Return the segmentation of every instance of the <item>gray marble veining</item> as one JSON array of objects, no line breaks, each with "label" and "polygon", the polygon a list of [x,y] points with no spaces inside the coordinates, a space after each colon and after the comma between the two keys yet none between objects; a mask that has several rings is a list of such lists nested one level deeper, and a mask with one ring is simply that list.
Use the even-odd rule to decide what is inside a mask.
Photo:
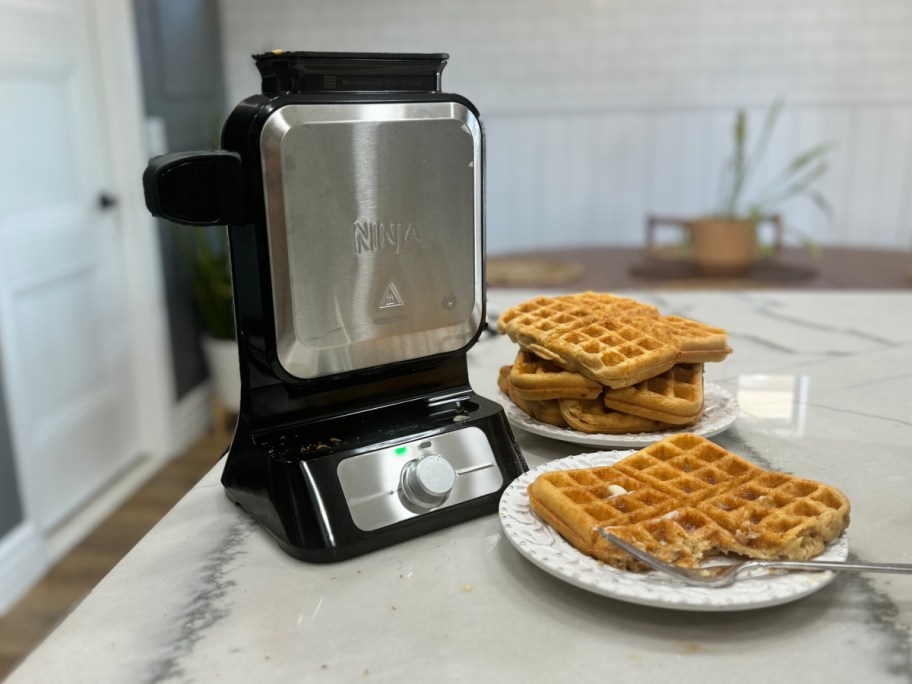
[{"label": "gray marble veining", "polygon": [[249,517],[241,515],[230,526],[223,537],[208,540],[212,546],[204,552],[202,567],[191,583],[192,595],[187,603],[171,617],[175,639],[168,644],[171,648],[163,653],[158,660],[149,663],[142,679],[150,684],[162,682],[184,680],[185,674],[184,662],[192,656],[197,644],[217,622],[231,616],[230,599],[236,583],[231,577],[231,566],[247,553],[244,542],[254,529],[254,522]]},{"label": "gray marble veining", "polygon": [[[527,561],[504,539],[497,516],[491,515],[349,561],[315,566],[288,558],[265,533],[222,495],[217,466],[125,559],[10,678],[11,684],[31,682],[472,681],[510,682],[591,680],[595,676],[626,682],[674,681],[912,682],[912,579],[903,576],[841,575],[823,589],[800,600],[771,608],[727,613],[692,613],[640,606],[592,594],[545,573]],[[912,512],[912,293],[665,292],[640,295],[666,311],[728,328],[734,353],[723,363],[706,365],[706,377],[737,395],[743,411],[736,424],[713,439],[763,466],[833,483],[852,500],[852,523],[848,531],[850,556],[856,560],[912,562],[909,528]],[[497,368],[512,361],[516,346],[501,337],[484,336],[470,355],[470,374],[477,391],[495,397]],[[517,439],[531,467],[590,449],[517,431]],[[533,293],[492,291],[491,309],[499,311]]]}]

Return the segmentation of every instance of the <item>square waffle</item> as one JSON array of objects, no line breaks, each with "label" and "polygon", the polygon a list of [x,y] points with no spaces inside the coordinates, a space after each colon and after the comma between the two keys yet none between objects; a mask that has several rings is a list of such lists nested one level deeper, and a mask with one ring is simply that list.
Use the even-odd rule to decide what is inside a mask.
[{"label": "square waffle", "polygon": [[584,293],[557,297],[538,297],[508,310],[498,319],[498,331],[507,335],[522,347],[568,371],[578,372],[608,387],[627,387],[667,371],[678,362],[705,362],[722,360],[730,351],[725,330],[675,316],[660,316],[656,308],[633,300],[606,294]]},{"label": "square waffle", "polygon": [[554,399],[548,400],[528,400],[518,394],[510,381],[512,366],[504,366],[499,370],[498,383],[499,389],[519,408],[528,415],[543,423],[566,429],[568,425],[561,413],[558,400]]},{"label": "square waffle", "polygon": [[644,304],[634,299],[621,297],[605,293],[589,292],[556,296],[555,301],[570,303],[583,307],[593,312],[602,312],[617,316],[623,315],[642,316],[656,318],[660,316],[658,308],[652,305]]},{"label": "square waffle", "polygon": [[566,398],[594,399],[602,393],[603,387],[597,382],[580,374],[567,371],[551,361],[545,360],[526,350],[520,350],[509,373],[509,381],[515,394],[523,399],[530,400],[546,400]]},{"label": "square waffle", "polygon": [[704,401],[703,386],[703,364],[677,364],[667,371],[629,387],[605,390],[604,401],[606,408],[675,425],[685,425],[695,422],[702,414]]},{"label": "square waffle", "polygon": [[665,561],[693,567],[709,556],[732,553],[754,558],[806,560],[818,554],[849,525],[850,503],[843,493],[832,486],[773,471],[767,471],[695,434],[677,434],[655,443],[610,466],[543,473],[528,488],[530,508],[578,550],[622,569],[638,571],[646,567],[598,534],[600,526]]},{"label": "square waffle", "polygon": [[[545,340],[554,335],[606,317],[639,316],[658,316],[658,309],[627,298],[592,292],[554,297],[541,296],[509,309],[498,318],[497,331],[507,335],[523,347],[531,349],[544,344]],[[540,354],[545,358],[550,358],[548,354]]]},{"label": "square waffle", "polygon": [[581,399],[561,399],[557,400],[561,416],[569,427],[584,433],[597,434],[621,434],[651,432],[666,430],[675,426],[655,420],[611,409],[605,406],[603,395],[593,400]]},{"label": "square waffle", "polygon": [[[512,366],[505,366],[500,369],[498,380],[499,389],[522,411],[541,422],[558,427],[569,427],[583,432],[595,434],[619,434],[651,432],[677,427],[681,421],[676,424],[667,423],[646,417],[608,408],[605,403],[602,386],[579,374],[564,371],[550,362],[539,359],[529,352],[521,350]],[[699,419],[700,412],[692,420]]]},{"label": "square waffle", "polygon": [[662,316],[657,318],[643,317],[636,317],[636,328],[655,337],[673,342],[678,350],[678,360],[695,363],[722,361],[732,352],[727,343],[727,333],[724,329],[711,326],[679,316]]},{"label": "square waffle", "polygon": [[636,325],[629,322],[639,320],[592,316],[576,325],[565,325],[556,329],[540,343],[530,344],[527,348],[538,355],[554,361],[565,369],[579,372],[609,387],[620,387],[629,386],[670,369],[677,362],[678,350],[674,345],[642,332]]}]

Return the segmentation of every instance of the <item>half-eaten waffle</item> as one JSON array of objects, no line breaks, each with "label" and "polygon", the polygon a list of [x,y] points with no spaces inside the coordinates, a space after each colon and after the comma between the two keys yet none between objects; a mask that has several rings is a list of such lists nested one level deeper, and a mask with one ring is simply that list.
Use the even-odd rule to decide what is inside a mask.
[{"label": "half-eaten waffle", "polygon": [[646,567],[599,535],[600,527],[669,563],[692,567],[709,557],[725,554],[736,554],[753,558],[805,560],[818,554],[849,525],[850,503],[843,493],[831,486],[779,472],[767,471],[697,435],[684,433],[665,438],[609,466],[542,473],[528,488],[530,508],[578,550],[621,569],[640,571]]}]

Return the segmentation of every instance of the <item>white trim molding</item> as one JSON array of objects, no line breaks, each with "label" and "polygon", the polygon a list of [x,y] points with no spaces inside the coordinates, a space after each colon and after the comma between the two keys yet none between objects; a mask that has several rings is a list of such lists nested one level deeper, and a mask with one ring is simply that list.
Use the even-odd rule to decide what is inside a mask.
[{"label": "white trim molding", "polygon": [[51,563],[42,538],[36,526],[30,522],[22,522],[0,540],[0,616],[4,616],[49,568]]}]

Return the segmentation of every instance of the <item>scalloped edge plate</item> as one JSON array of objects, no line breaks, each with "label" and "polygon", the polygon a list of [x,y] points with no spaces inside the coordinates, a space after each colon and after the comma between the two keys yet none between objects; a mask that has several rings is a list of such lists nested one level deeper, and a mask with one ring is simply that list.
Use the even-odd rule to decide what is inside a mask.
[{"label": "scalloped edge plate", "polygon": [[499,401],[504,407],[506,416],[511,425],[534,434],[581,445],[608,448],[642,448],[673,434],[684,433],[694,433],[704,437],[709,437],[720,433],[727,429],[736,421],[740,414],[740,407],[735,397],[722,387],[713,383],[704,383],[704,411],[699,421],[695,424],[661,432],[614,434],[590,434],[567,428],[561,428],[540,422],[524,412],[503,393],[499,392]]},{"label": "scalloped edge plate", "polygon": [[[566,541],[552,528],[537,517],[529,508],[527,487],[542,472],[612,465],[633,451],[603,451],[569,457],[553,461],[525,473],[508,486],[500,500],[499,516],[506,537],[522,556],[546,572],[575,586],[597,594],[636,604],[680,610],[715,612],[754,609],[778,605],[799,599],[820,590],[834,579],[835,573],[795,571],[782,573],[762,569],[746,575],[732,586],[719,588],[693,587],[657,572],[635,573],[617,569],[580,552]],[[842,562],[848,558],[848,541],[845,533],[831,543],[816,559]]]}]

